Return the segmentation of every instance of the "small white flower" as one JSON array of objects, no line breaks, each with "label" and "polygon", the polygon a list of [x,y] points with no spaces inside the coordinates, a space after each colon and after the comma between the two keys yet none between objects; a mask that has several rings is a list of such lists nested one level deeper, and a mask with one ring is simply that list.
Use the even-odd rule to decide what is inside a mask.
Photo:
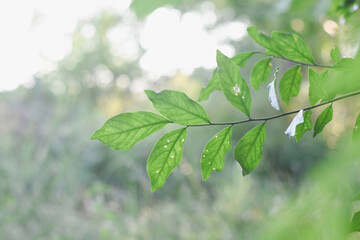
[{"label": "small white flower", "polygon": [[273,81],[269,84],[267,88],[268,88],[269,94],[269,101],[272,107],[276,109],[276,110],[280,110],[279,104],[275,89],[275,80]]},{"label": "small white flower", "polygon": [[295,136],[296,128],[297,125],[304,122],[303,114],[303,110],[300,110],[294,118],[285,132],[285,134],[289,137],[293,137]]}]

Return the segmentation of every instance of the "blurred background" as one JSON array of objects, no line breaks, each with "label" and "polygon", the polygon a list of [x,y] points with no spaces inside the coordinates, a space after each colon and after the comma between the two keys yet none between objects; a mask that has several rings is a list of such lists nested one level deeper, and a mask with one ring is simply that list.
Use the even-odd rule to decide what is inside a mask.
[{"label": "blurred background", "polygon": [[[169,129],[169,127],[138,143],[130,151],[114,151],[97,141],[90,141],[90,136],[110,117],[120,113],[140,110],[155,111],[143,93],[145,89],[172,89],[184,92],[195,100],[216,66],[216,48],[230,56],[240,52],[262,50],[247,36],[246,27],[254,25],[267,34],[274,30],[296,33],[309,45],[318,63],[331,64],[330,51],[336,43],[344,57],[354,57],[359,48],[359,13],[356,1],[326,0],[217,0],[211,1],[179,0],[72,0],[15,0],[0,2],[0,239],[58,240],[169,239],[257,239],[257,235],[268,231],[265,226],[284,208],[297,208],[288,202],[300,195],[303,188],[307,189],[309,171],[328,159],[341,159],[339,146],[351,145],[341,140],[343,134],[347,140],[360,108],[360,102],[352,99],[334,103],[334,119],[315,140],[308,132],[299,143],[283,134],[292,117],[279,119],[268,124],[263,158],[257,169],[248,177],[242,177],[240,165],[233,159],[233,149],[227,156],[224,170],[211,176],[207,182],[201,181],[200,164],[201,152],[209,139],[222,128],[190,129],[182,162],[169,177],[164,187],[154,193],[150,193],[150,184],[146,171],[146,159],[157,139]],[[214,92],[208,101],[202,102],[214,122],[239,120],[246,117],[231,106],[220,92]],[[276,113],[268,104],[265,84],[253,95],[253,115],[259,117]],[[304,79],[300,95],[284,107],[284,111],[307,106],[308,82]],[[235,126],[233,137],[233,146],[253,124]],[[242,74],[248,81],[252,66],[261,56],[255,55],[242,70]],[[340,166],[329,164],[335,167],[319,168],[323,180],[337,175],[327,174]],[[273,60],[273,68],[280,66],[279,76],[292,64],[279,60]],[[352,187],[358,180],[355,173],[347,176]],[[357,206],[350,205],[345,212],[352,212]],[[353,234],[350,239],[360,239],[359,235]],[[314,199],[306,198],[305,205]],[[359,155],[347,158],[357,160]],[[305,67],[302,74],[307,78]]]}]

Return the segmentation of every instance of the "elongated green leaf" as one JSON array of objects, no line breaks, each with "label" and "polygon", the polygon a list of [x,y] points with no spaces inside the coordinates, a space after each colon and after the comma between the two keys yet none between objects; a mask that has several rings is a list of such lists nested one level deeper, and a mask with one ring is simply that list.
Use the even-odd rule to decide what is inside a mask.
[{"label": "elongated green leaf", "polygon": [[255,64],[251,72],[251,75],[250,80],[252,85],[254,89],[258,90],[261,84],[261,83],[269,81],[268,80],[268,78],[270,74],[272,66],[271,62],[271,58],[267,58],[259,61]]},{"label": "elongated green leaf", "polygon": [[170,132],[161,137],[157,142],[154,147],[148,159],[147,164],[147,170],[151,183],[151,190],[152,192],[160,188],[165,184],[166,180],[171,173],[175,167],[179,165],[181,161],[183,152],[183,146],[186,140],[186,128],[182,128]]},{"label": "elongated green leaf", "polygon": [[312,122],[311,118],[312,112],[310,109],[303,114],[304,122],[297,125],[296,128],[295,139],[296,137],[297,142],[299,142],[302,137],[303,136],[305,132],[312,130]]},{"label": "elongated green leaf", "polygon": [[206,87],[203,87],[200,92],[200,94],[198,100],[198,101],[202,101],[207,100],[212,92],[216,90],[221,90],[221,87],[217,70],[216,68],[213,72],[212,76],[209,81]]},{"label": "elongated green leaf", "polygon": [[253,26],[252,26],[247,29],[248,34],[255,42],[264,47],[267,49],[266,52],[267,54],[279,57],[283,56],[282,55],[279,45],[270,37],[264,34],[258,32],[258,31],[257,27]]},{"label": "elongated green leaf", "polygon": [[344,58],[339,61],[339,63],[335,64],[333,69],[329,70],[329,80],[326,89],[330,97],[335,97],[335,95],[340,95],[349,93],[360,90],[360,83],[359,79],[360,73],[360,51],[356,57],[356,58],[352,59],[348,58]]},{"label": "elongated green leaf", "polygon": [[202,154],[201,161],[201,170],[204,181],[211,175],[212,170],[220,171],[224,168],[225,162],[225,154],[231,149],[231,145],[232,127],[227,127],[220,132],[215,135],[207,144]]},{"label": "elongated green leaf", "polygon": [[104,144],[108,146],[113,149],[120,150],[127,150],[131,149],[134,144],[140,140],[145,138],[148,136],[164,127],[167,124],[171,122],[155,113],[139,111],[134,113],[123,113],[113,117],[106,121],[105,124],[92,135],[91,139],[98,139]]},{"label": "elongated green leaf", "polygon": [[188,97],[188,96],[181,92],[169,90],[165,90],[158,93],[151,90],[145,90],[145,92],[148,97],[152,102],[155,108],[163,115],[172,121],[179,124],[186,125],[192,125],[206,123],[210,123],[209,117],[207,113],[202,106]]},{"label": "elongated green leaf", "polygon": [[354,196],[352,200],[355,201],[356,201],[360,200],[360,191],[358,194]]},{"label": "elongated green leaf", "polygon": [[244,53],[240,53],[231,58],[231,60],[232,60],[240,67],[245,67],[248,61],[251,57],[252,56],[257,53],[255,52],[242,52]]},{"label": "elongated green leaf", "polygon": [[359,232],[360,230],[360,211],[359,211],[355,213],[352,219],[351,224],[351,232]]},{"label": "elongated green leaf", "polygon": [[242,77],[240,72],[240,68],[235,64],[236,63],[224,55],[219,51],[217,51],[217,57],[216,57],[219,70],[218,69],[219,78],[222,90],[225,96],[232,105],[237,108],[245,114],[250,117],[251,105],[251,100],[250,91],[248,86],[246,82]]},{"label": "elongated green leaf", "polygon": [[262,123],[245,134],[244,138],[241,138],[235,149],[235,158],[240,164],[243,170],[243,176],[250,174],[257,166],[262,156],[262,151],[263,145],[265,141],[266,136],[265,123]]},{"label": "elongated green leaf", "polygon": [[339,46],[335,46],[332,50],[331,48],[330,55],[331,57],[334,62],[337,63],[340,61],[340,51],[338,47]]},{"label": "elongated green leaf", "polygon": [[359,115],[357,117],[354,128],[352,137],[353,139],[354,140],[359,141],[360,139],[360,112]]},{"label": "elongated green leaf", "polygon": [[273,32],[272,34],[272,38],[280,47],[282,55],[292,60],[297,61],[314,64],[314,60],[312,55],[310,51],[306,45],[300,37],[294,34],[286,33]]},{"label": "elongated green leaf", "polygon": [[320,74],[319,74],[313,70],[314,69],[309,68],[309,81],[310,85],[309,92],[309,100],[311,105],[317,104],[316,103],[320,100],[329,100],[329,98],[328,94],[326,90],[327,89],[328,75],[328,70]]},{"label": "elongated green leaf", "polygon": [[[221,92],[221,87],[219,79],[219,77],[217,69],[216,68],[213,72],[212,76],[207,85],[207,86],[202,88],[199,96],[198,101],[202,101],[207,100],[212,92],[216,90],[220,90]],[[239,67],[245,67],[247,62],[256,52],[243,52],[245,53],[240,53],[234,56],[234,57],[230,59],[235,62]]]},{"label": "elongated green leaf", "polygon": [[321,133],[325,126],[332,120],[333,114],[333,110],[332,103],[331,105],[324,109],[320,115],[318,117],[315,123],[314,129],[314,133],[313,136],[314,138],[317,134]]},{"label": "elongated green leaf", "polygon": [[287,70],[283,75],[280,81],[279,85],[279,89],[280,95],[285,104],[289,103],[291,97],[294,97],[298,95],[300,90],[300,85],[302,80],[301,67],[300,65],[295,65]]}]

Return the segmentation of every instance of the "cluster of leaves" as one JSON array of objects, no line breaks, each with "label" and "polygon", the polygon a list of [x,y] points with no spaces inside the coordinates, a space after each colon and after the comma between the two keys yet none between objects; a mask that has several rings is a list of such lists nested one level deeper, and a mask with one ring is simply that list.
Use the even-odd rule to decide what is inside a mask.
[{"label": "cluster of leaves", "polygon": [[[262,156],[262,150],[266,137],[266,121],[291,114],[297,113],[285,133],[299,141],[305,132],[312,130],[311,109],[324,105],[329,104],[316,119],[313,136],[319,134],[332,119],[333,113],[333,108],[331,103],[349,96],[344,96],[336,99],[336,94],[347,93],[354,89],[338,89],[329,76],[329,71],[343,71],[354,65],[355,59],[340,59],[340,51],[336,46],[331,52],[331,56],[335,63],[332,67],[316,64],[310,50],[303,41],[296,34],[273,32],[271,37],[259,32],[255,26],[248,28],[248,34],[255,42],[266,49],[266,53],[252,52],[241,53],[230,59],[218,50],[216,58],[218,66],[214,71],[208,85],[201,90],[198,101],[206,100],[214,90],[220,90],[232,105],[246,115],[248,119],[239,122],[221,123],[212,123],[206,111],[200,104],[181,92],[166,90],[157,93],[151,90],[145,90],[147,96],[162,116],[154,113],[141,111],[132,113],[123,113],[111,118],[98,130],[93,134],[92,139],[97,139],[111,148],[119,150],[128,150],[138,141],[147,137],[171,122],[185,126],[165,134],[158,140],[147,161],[147,170],[151,183],[151,190],[154,191],[162,187],[174,168],[179,165],[181,160],[188,127],[198,126],[219,125],[227,126],[210,140],[205,147],[201,156],[201,170],[204,181],[208,178],[214,170],[221,171],[224,167],[225,154],[231,149],[232,125],[252,121],[261,121],[259,125],[247,132],[239,141],[235,149],[235,159],[241,166],[243,170],[243,175],[248,175],[256,168]],[[301,67],[309,68],[309,80],[310,84],[309,97],[310,107],[265,118],[251,118],[251,96],[248,84],[241,74],[240,70],[254,54],[261,54],[266,57],[256,63],[251,71],[250,82],[255,91],[263,84],[268,81],[272,68],[272,58],[279,58],[296,64],[285,71],[280,80],[278,88],[280,96],[284,104],[288,104],[292,98],[299,94],[302,77]],[[277,68],[273,80],[268,86],[270,103],[275,109],[280,110],[280,105],[277,96]],[[308,66],[328,68],[320,74]],[[359,116],[354,132],[354,136],[359,135]],[[348,95],[352,96],[358,93]]]}]

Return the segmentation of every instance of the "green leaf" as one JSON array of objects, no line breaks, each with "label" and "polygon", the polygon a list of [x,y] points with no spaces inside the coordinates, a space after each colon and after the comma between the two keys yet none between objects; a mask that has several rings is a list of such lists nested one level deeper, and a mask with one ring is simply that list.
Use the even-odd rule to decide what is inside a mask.
[{"label": "green leaf", "polygon": [[281,53],[279,45],[270,37],[264,34],[258,32],[258,31],[257,27],[253,26],[252,26],[247,29],[247,31],[249,36],[257,43],[262,46],[266,48],[266,54],[275,56],[280,57],[282,57],[282,53]]},{"label": "green leaf", "polygon": [[231,149],[231,145],[232,127],[227,127],[220,132],[215,135],[207,144],[202,154],[201,161],[201,170],[204,182],[210,176],[213,170],[220,171],[224,168],[225,162],[225,154]]},{"label": "green leaf", "polygon": [[164,127],[167,124],[171,122],[156,114],[150,112],[138,111],[140,112],[128,113],[123,113],[113,117],[106,121],[105,124],[92,135],[91,139],[98,139],[104,144],[113,149],[120,150],[127,150],[131,149],[134,144],[140,140],[145,138],[148,136]]},{"label": "green leaf", "polygon": [[[220,90],[221,92],[221,87],[219,79],[218,70],[219,69],[215,69],[213,72],[212,76],[207,85],[207,86],[202,88],[199,96],[198,101],[202,101],[207,100],[212,92],[216,90]],[[235,55],[231,60],[233,61],[240,67],[245,67],[247,62],[256,52],[246,52]]]},{"label": "green leaf", "polygon": [[171,173],[175,167],[179,165],[181,161],[183,152],[183,147],[186,140],[186,128],[181,128],[167,133],[158,140],[153,149],[148,159],[147,164],[147,170],[151,183],[151,190],[152,192],[160,188],[165,184],[166,180]]},{"label": "green leaf", "polygon": [[245,137],[241,138],[235,149],[235,158],[240,164],[243,170],[243,176],[250,174],[257,166],[262,156],[262,148],[265,141],[266,136],[265,123],[262,123],[245,134]]},{"label": "green leaf", "polygon": [[309,100],[311,105],[317,104],[316,103],[320,100],[329,100],[329,97],[327,92],[326,91],[326,85],[328,81],[328,70],[324,71],[323,73],[319,74],[313,70],[314,69],[309,68],[309,82],[310,86],[309,91]]},{"label": "green leaf", "polygon": [[216,90],[221,90],[221,84],[220,86],[219,76],[216,68],[213,72],[212,76],[209,81],[206,87],[203,87],[200,92],[200,94],[198,100],[198,101],[202,101],[207,100],[212,92]]},{"label": "green leaf", "polygon": [[193,125],[205,123],[211,122],[207,113],[201,105],[191,99],[185,94],[181,92],[169,90],[165,90],[158,93],[151,90],[145,90],[145,92],[148,97],[152,102],[155,108],[163,115],[172,121],[179,124],[186,125]]},{"label": "green leaf", "polygon": [[279,89],[280,95],[285,104],[289,103],[291,97],[294,97],[298,95],[300,90],[300,85],[302,80],[301,67],[300,65],[295,65],[287,70],[283,75],[280,81],[279,85]]},{"label": "green leaf", "polygon": [[354,128],[352,137],[353,139],[354,140],[359,141],[360,139],[360,112],[359,115],[357,117]]},{"label": "green leaf", "polygon": [[271,62],[271,58],[267,58],[259,61],[255,64],[251,72],[251,75],[250,80],[252,85],[254,89],[258,90],[262,82],[267,82],[271,71],[272,66]]},{"label": "green leaf", "polygon": [[359,211],[355,213],[352,219],[351,224],[351,232],[359,232],[360,230],[360,211]]},{"label": "green leaf", "polygon": [[322,131],[326,125],[328,123],[332,120],[333,114],[333,110],[332,103],[331,105],[324,109],[320,115],[318,117],[315,123],[314,130],[314,132],[313,137],[314,137],[318,134],[322,132]]},{"label": "green leaf", "polygon": [[217,57],[216,57],[219,70],[218,71],[221,87],[223,92],[225,96],[232,105],[241,111],[245,114],[250,117],[251,105],[251,100],[250,91],[248,86],[246,82],[242,77],[240,72],[240,68],[235,64],[236,63],[224,55],[219,51],[217,51]]},{"label": "green leaf", "polygon": [[296,137],[297,142],[299,142],[302,137],[303,136],[305,132],[312,130],[312,122],[311,118],[312,112],[310,109],[303,114],[304,122],[297,125],[296,128],[295,139]]},{"label": "green leaf", "polygon": [[339,46],[335,46],[332,50],[331,48],[330,55],[332,59],[335,63],[339,63],[340,61],[340,51],[338,47]]},{"label": "green leaf", "polygon": [[244,53],[240,53],[231,58],[231,60],[232,60],[240,67],[245,67],[247,63],[251,56],[252,56],[257,53],[255,52],[242,52]]},{"label": "green leaf", "polygon": [[295,34],[286,33],[274,32],[272,34],[272,39],[276,41],[276,42],[279,46],[281,50],[282,55],[294,61],[296,61],[314,64],[314,60],[312,55],[310,51],[306,45],[300,37]]},{"label": "green leaf", "polygon": [[360,200],[360,191],[358,194],[354,196],[352,200],[355,201],[356,201]]}]

